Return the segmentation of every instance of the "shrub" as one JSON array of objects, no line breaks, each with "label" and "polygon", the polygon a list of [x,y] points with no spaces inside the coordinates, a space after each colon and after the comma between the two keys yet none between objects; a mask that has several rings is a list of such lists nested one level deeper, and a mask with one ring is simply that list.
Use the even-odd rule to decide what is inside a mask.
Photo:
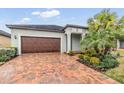
[{"label": "shrub", "polygon": [[6,55],[2,55],[1,57],[0,55],[0,62],[4,62],[10,59],[10,57]]},{"label": "shrub", "polygon": [[115,53],[111,53],[111,55],[115,58],[117,58],[121,56],[119,52]]},{"label": "shrub", "polygon": [[16,50],[14,49],[10,49],[6,51],[6,55],[12,57],[14,57],[16,54]]},{"label": "shrub", "polygon": [[86,53],[87,55],[92,56],[96,56],[97,53],[96,52],[94,49],[89,49],[91,50],[87,50]]},{"label": "shrub", "polygon": [[80,58],[78,59],[84,59],[84,55],[82,54],[81,53],[78,57]]},{"label": "shrub", "polygon": [[83,55],[83,59],[86,61],[90,61],[90,56],[86,55]]},{"label": "shrub", "polygon": [[119,63],[118,62],[115,57],[114,58],[112,54],[100,55],[97,57],[93,56],[89,56],[88,53],[86,54],[81,54],[78,56],[80,60],[79,61],[84,64],[90,67],[96,69],[94,70],[102,71],[106,71],[108,69],[113,68],[117,66],[118,66]]},{"label": "shrub", "polygon": [[99,58],[95,57],[91,57],[90,60],[91,63],[94,64],[98,64],[96,65],[100,64],[100,62]]},{"label": "shrub", "polygon": [[119,51],[117,54],[117,57],[121,56],[120,55]]},{"label": "shrub", "polygon": [[90,61],[90,56],[81,54],[77,57],[80,57],[78,58],[84,61]]},{"label": "shrub", "polygon": [[110,68],[113,68],[117,66],[118,66],[119,63],[118,62],[115,58],[114,59],[110,53],[109,55],[105,55],[102,60],[102,62],[101,62],[99,67],[102,68],[108,68],[106,69]]},{"label": "shrub", "polygon": [[0,62],[4,62],[16,56],[17,54],[17,50],[14,46],[13,48],[1,48],[0,51]]},{"label": "shrub", "polygon": [[68,54],[72,56],[73,54],[74,56],[74,53],[71,49]]}]

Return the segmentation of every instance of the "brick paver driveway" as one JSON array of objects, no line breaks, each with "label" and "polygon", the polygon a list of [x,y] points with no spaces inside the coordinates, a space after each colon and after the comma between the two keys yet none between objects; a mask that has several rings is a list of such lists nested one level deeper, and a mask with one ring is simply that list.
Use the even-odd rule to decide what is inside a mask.
[{"label": "brick paver driveway", "polygon": [[38,83],[84,83],[82,84],[91,83],[117,83],[117,82],[109,78],[98,72],[97,72],[90,68],[78,62],[77,62],[75,57],[71,57],[65,54],[55,53],[36,53],[32,54],[24,54],[13,59],[2,66],[0,68],[0,83]]}]

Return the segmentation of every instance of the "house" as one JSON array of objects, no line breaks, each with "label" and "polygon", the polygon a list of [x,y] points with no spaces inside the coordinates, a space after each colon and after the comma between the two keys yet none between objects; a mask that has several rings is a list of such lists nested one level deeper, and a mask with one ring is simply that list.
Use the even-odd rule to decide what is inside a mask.
[{"label": "house", "polygon": [[[67,25],[64,27],[56,25],[6,25],[7,27],[11,29],[11,42],[12,46],[14,46],[18,48],[18,53],[19,55],[23,53],[27,53],[50,52],[61,52],[61,53],[65,52],[69,52],[70,50],[78,52],[79,50],[80,52],[80,41],[84,36],[88,28],[88,27],[81,26],[77,25]],[[118,48],[120,47],[120,41],[117,42]]]},{"label": "house", "polygon": [[7,47],[11,45],[11,35],[8,33],[4,31],[0,30],[0,47]]},{"label": "house", "polygon": [[44,52],[69,52],[71,50],[76,51],[80,51],[80,40],[84,35],[86,31],[87,27],[75,25],[66,25],[65,27],[54,25],[6,25],[7,27],[11,29],[11,42],[12,46],[14,46],[18,48],[18,54],[27,53]]}]

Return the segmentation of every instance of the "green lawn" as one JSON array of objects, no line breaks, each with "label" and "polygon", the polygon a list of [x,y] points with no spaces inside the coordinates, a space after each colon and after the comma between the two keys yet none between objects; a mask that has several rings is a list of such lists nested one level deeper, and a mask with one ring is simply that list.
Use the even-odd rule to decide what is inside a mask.
[{"label": "green lawn", "polygon": [[112,53],[120,53],[120,55],[121,57],[117,58],[117,60],[118,60],[120,64],[118,65],[120,66],[113,69],[111,69],[104,73],[106,74],[106,75],[116,80],[121,83],[124,83],[124,57],[123,58],[122,56],[124,56],[124,51],[123,49],[119,49],[121,50],[118,50]]}]

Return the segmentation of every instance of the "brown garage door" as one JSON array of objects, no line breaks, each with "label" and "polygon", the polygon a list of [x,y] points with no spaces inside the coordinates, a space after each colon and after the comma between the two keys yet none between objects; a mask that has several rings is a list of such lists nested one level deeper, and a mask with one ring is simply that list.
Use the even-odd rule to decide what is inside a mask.
[{"label": "brown garage door", "polygon": [[22,53],[31,53],[46,52],[60,52],[60,38],[55,38],[41,37],[23,37],[25,36],[21,37],[21,47]]}]

